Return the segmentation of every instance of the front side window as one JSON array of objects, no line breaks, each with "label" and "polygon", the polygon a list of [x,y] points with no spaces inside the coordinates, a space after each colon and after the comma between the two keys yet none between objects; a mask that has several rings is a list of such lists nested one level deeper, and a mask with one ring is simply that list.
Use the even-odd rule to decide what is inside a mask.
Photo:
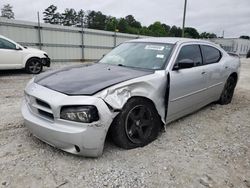
[{"label": "front side window", "polygon": [[7,40],[6,40],[2,38],[0,38],[0,49],[16,49],[16,45]]},{"label": "front side window", "polygon": [[178,56],[176,64],[177,63],[180,61],[185,60],[192,60],[195,64],[197,66],[202,64],[202,58],[200,50],[199,45],[185,45],[187,46],[183,46],[180,51]]},{"label": "front side window", "polygon": [[208,64],[215,63],[219,62],[221,58],[221,52],[217,49],[213,47],[204,45],[201,45],[201,48],[204,60],[204,64]]},{"label": "front side window", "polygon": [[129,43],[124,43],[120,45],[113,50],[105,56],[100,60],[100,63],[112,64],[115,65],[131,67],[136,68],[141,68],[145,69],[156,70],[163,69],[171,53],[173,46],[173,44],[156,43],[147,43],[131,42],[127,42]]}]

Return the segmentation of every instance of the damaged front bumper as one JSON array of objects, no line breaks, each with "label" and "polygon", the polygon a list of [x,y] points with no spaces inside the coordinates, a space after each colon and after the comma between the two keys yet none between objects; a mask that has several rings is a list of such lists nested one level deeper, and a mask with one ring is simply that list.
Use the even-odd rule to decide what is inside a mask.
[{"label": "damaged front bumper", "polygon": [[[107,106],[103,100],[97,97],[85,96],[68,96],[41,86],[34,83],[29,84],[25,90],[25,99],[22,104],[22,114],[24,118],[24,122],[28,129],[37,137],[41,140],[55,147],[74,154],[91,157],[97,157],[102,154],[105,140],[108,129],[115,115]],[[60,119],[60,111],[63,106],[69,106],[80,105],[93,105],[97,107],[100,119],[98,121],[91,123],[83,123]]]},{"label": "damaged front bumper", "polygon": [[50,67],[51,63],[51,59],[47,56],[45,58],[41,58],[41,61],[44,67],[45,66]]}]

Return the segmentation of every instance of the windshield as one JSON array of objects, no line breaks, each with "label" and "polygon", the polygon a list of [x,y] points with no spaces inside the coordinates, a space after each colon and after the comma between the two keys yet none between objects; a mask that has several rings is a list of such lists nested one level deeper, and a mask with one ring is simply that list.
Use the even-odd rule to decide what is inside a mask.
[{"label": "windshield", "polygon": [[169,58],[171,51],[173,47],[173,44],[153,43],[149,43],[127,42],[129,43],[124,43],[120,45],[114,49],[100,60],[100,63],[112,64],[115,65],[132,67],[139,68],[155,70],[159,69],[163,69],[168,58]]}]

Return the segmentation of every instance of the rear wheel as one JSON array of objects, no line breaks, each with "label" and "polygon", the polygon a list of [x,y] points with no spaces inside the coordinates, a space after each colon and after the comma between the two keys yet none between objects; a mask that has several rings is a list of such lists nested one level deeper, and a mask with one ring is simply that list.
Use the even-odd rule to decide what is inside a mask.
[{"label": "rear wheel", "polygon": [[32,58],[28,60],[26,64],[25,70],[29,73],[32,74],[38,74],[42,71],[43,67],[40,59],[38,58]]},{"label": "rear wheel", "polygon": [[231,103],[233,97],[234,91],[236,84],[236,79],[232,76],[230,76],[227,80],[225,85],[223,91],[219,100],[219,104],[224,105]]},{"label": "rear wheel", "polygon": [[123,148],[128,149],[145,146],[156,138],[159,132],[161,125],[161,121],[159,116],[153,104],[149,101],[139,98],[134,98],[130,100],[124,107],[122,111],[115,119],[111,127],[111,136],[115,144]]}]

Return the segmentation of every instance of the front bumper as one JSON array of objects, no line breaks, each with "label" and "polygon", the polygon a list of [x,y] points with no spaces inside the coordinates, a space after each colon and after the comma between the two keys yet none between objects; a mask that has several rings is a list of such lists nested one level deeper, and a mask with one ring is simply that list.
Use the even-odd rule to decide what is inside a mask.
[{"label": "front bumper", "polygon": [[[31,82],[25,91],[29,97],[29,100],[24,100],[22,104],[22,114],[24,118],[24,122],[28,129],[39,139],[55,147],[70,153],[91,157],[97,157],[102,154],[105,140],[108,129],[112,121],[114,115],[107,106],[101,99],[95,97],[79,96],[68,96]],[[60,119],[60,110],[62,106],[69,105],[82,105],[95,105],[98,110],[100,118],[97,122],[89,123],[91,124],[74,122]],[[52,108],[47,110],[45,106],[41,106],[41,103],[36,103],[37,99],[44,101]],[[54,118],[47,116],[40,112],[40,110],[51,112]]]},{"label": "front bumper", "polygon": [[42,58],[42,62],[43,66],[45,66],[50,67],[51,61],[49,57],[45,57],[47,58]]}]

